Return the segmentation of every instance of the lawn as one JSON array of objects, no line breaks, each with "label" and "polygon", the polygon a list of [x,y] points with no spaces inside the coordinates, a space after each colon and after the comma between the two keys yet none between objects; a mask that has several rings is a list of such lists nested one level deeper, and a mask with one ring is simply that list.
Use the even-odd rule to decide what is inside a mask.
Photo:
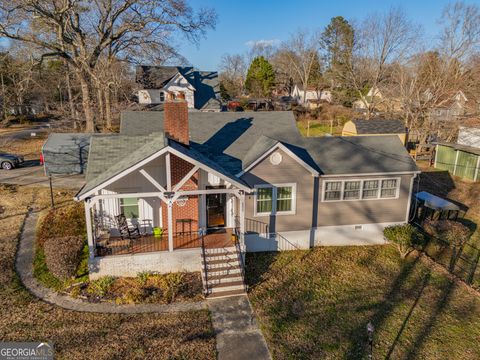
[{"label": "lawn", "polygon": [[[139,314],[133,315],[82,313],[66,310],[43,302],[35,298],[23,288],[14,270],[14,258],[20,229],[30,204],[35,200],[35,210],[45,208],[49,204],[48,190],[40,188],[26,188],[5,187],[0,185],[0,226],[2,230],[0,234],[0,325],[0,338],[4,341],[50,341],[54,343],[57,359],[124,359],[128,358],[149,359],[214,359],[216,355],[215,348],[215,338],[208,311],[199,311],[175,314]],[[58,195],[57,203],[68,200],[68,196]]]},{"label": "lawn", "polygon": [[304,120],[302,121],[297,121],[297,126],[300,132],[304,136],[315,137],[319,137],[324,136],[327,134],[331,134],[335,136],[340,136],[342,132],[343,126],[335,126],[331,127],[329,121],[328,123],[324,121],[311,120],[309,125],[310,127],[308,130],[308,122]]},{"label": "lawn", "polygon": [[393,246],[373,246],[369,247],[321,247],[306,251],[247,254],[247,281],[250,287],[249,296],[273,357],[279,359],[364,359],[368,353],[366,326],[370,321],[375,325],[373,359],[480,359],[480,297],[465,285],[456,281],[442,268],[428,260],[415,255],[402,261]]}]

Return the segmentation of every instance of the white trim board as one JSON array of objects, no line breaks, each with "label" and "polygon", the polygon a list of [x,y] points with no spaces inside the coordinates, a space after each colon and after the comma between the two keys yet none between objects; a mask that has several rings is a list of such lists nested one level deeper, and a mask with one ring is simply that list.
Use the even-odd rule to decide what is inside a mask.
[{"label": "white trim board", "polygon": [[[380,178],[358,178],[338,179],[334,179],[322,181],[321,192],[321,202],[328,202],[326,203],[335,202],[361,201],[367,201],[390,200],[395,200],[399,198],[400,193],[401,181],[401,177],[384,177]],[[342,182],[340,193],[341,191],[341,199],[336,200],[325,200],[325,190],[327,182]],[[343,199],[344,194],[345,190],[345,182],[353,182],[355,181],[360,181],[361,185],[359,190],[360,194],[360,199]],[[383,198],[381,197],[382,183],[383,180],[397,180],[397,185],[396,190],[395,197],[389,197]],[[364,182],[367,181],[379,181],[379,186],[377,190],[377,198],[363,198]]]},{"label": "white trim board", "polygon": [[[255,185],[255,190],[259,188],[272,188],[272,211],[265,213],[257,213],[257,191],[255,191],[254,197],[254,217],[261,217],[273,215],[275,216],[292,215],[296,215],[296,195],[297,187],[296,183],[278,183],[274,184],[261,184]],[[277,187],[292,187],[292,210],[288,211],[277,212],[276,208],[277,196]]]},{"label": "white trim board", "polygon": [[278,149],[283,151],[295,160],[306,169],[311,172],[313,176],[319,176],[319,172],[313,168],[301,159],[283,144],[279,142],[273,146],[260,156],[252,163],[246,168],[235,176],[240,177],[249,171],[262,161],[274,151]]},{"label": "white trim board", "polygon": [[[76,195],[74,200],[80,201],[88,197],[116,181],[131,173],[147,164],[165,153],[173,154],[198,167],[208,172],[213,174],[226,181],[233,184],[239,188],[248,192],[252,190],[250,188],[224,175],[204,164],[191,158],[184,154],[169,146],[166,146],[158,151],[125,170],[124,170],[108,179],[98,185],[80,196]],[[170,171],[168,166],[166,166],[167,170],[167,190],[168,188],[168,172]]]}]

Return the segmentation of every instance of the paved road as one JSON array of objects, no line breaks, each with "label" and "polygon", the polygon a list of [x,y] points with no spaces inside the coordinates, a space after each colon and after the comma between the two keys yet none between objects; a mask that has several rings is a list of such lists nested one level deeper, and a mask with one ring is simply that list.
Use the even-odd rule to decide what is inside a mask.
[{"label": "paved road", "polygon": [[[38,161],[26,161],[22,167],[10,170],[0,170],[0,183],[9,184],[40,186],[49,186],[49,179],[44,173],[43,166],[40,166]],[[83,175],[71,175],[69,176],[63,175],[61,176],[56,176],[52,177],[52,181],[53,187],[58,189],[61,188],[78,190],[84,185],[85,180]]]}]

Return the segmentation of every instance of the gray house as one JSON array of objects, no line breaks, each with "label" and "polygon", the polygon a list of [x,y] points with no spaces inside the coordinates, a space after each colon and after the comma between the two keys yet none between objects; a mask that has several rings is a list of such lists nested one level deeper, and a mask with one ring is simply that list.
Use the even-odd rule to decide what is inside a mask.
[{"label": "gray house", "polygon": [[389,224],[405,223],[408,219],[413,180],[419,171],[396,135],[384,136],[304,138],[298,133],[292,112],[218,113],[189,112],[185,100],[166,102],[164,112],[126,112],[122,114],[120,134],[111,136],[94,136],[90,139],[86,184],[76,195],[76,199],[85,203],[91,271],[90,276],[94,278],[103,275],[134,276],[141,271],[202,271],[206,295],[222,296],[243,291],[243,256],[245,252],[303,249],[319,246],[384,244],[382,229]]}]

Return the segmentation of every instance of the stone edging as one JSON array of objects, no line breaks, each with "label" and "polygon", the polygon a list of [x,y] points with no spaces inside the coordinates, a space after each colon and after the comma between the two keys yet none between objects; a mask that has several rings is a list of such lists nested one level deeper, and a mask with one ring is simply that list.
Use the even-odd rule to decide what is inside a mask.
[{"label": "stone edging", "polygon": [[172,313],[199,310],[208,308],[207,301],[195,302],[189,302],[169,304],[149,304],[119,305],[111,303],[91,303],[60,294],[42,285],[35,278],[33,274],[33,264],[35,253],[36,226],[39,214],[37,211],[29,211],[25,218],[20,235],[16,254],[15,265],[16,270],[24,286],[34,295],[38,298],[48,303],[70,310],[85,312],[134,314],[135,313]]}]

